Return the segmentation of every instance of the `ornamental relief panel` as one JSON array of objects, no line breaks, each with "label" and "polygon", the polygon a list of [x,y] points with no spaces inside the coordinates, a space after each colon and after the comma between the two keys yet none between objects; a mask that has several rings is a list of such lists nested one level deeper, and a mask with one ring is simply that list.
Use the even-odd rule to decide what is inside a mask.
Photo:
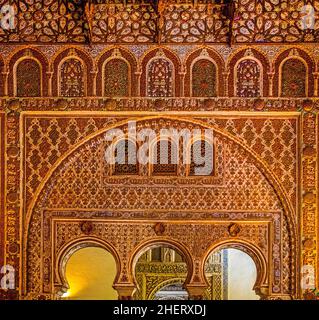
[{"label": "ornamental relief panel", "polygon": [[[120,117],[116,118],[87,117],[73,118],[56,117],[50,118],[46,117],[38,118],[27,116],[24,119],[26,134],[25,142],[26,158],[26,205],[29,204],[40,182],[45,176],[50,167],[57,163],[58,159],[88,135],[125,119]],[[237,138],[259,155],[282,182],[292,204],[296,204],[296,185],[297,163],[295,155],[297,151],[297,118],[277,119],[238,118],[229,119],[219,116],[212,119],[198,118],[201,122],[224,131]],[[115,193],[115,188],[123,182],[123,178],[107,177],[108,166],[102,166],[103,160],[103,148],[105,144],[98,139],[97,144],[98,148],[88,151],[83,150],[74,167],[85,172],[85,167],[93,171],[90,179],[95,187],[94,176],[100,182],[104,181],[106,189],[100,193],[100,197],[104,196],[106,192]],[[233,152],[238,153],[235,146],[230,148],[226,146],[227,142],[222,139],[218,139],[215,148],[217,161],[215,169],[216,175],[211,178],[204,178],[200,180],[189,178],[186,182],[182,177],[186,167],[180,166],[181,176],[178,181],[186,186],[190,183],[200,186],[204,181],[207,185],[212,183],[222,185],[221,177],[225,180],[226,159]],[[166,185],[170,183],[169,178],[152,178],[130,177],[128,181],[133,184],[137,183],[146,184],[155,179],[159,185]],[[60,174],[61,181],[67,178],[72,181],[74,177],[74,170],[68,165]],[[89,153],[94,151],[98,159],[102,159],[99,164],[90,165],[80,160],[89,158]],[[158,130],[165,122],[158,123],[146,122],[146,125]],[[166,121],[167,126],[178,129],[181,124],[176,121]],[[60,201],[72,198],[72,195],[68,196],[64,193]],[[136,194],[136,189],[129,192],[130,198]],[[150,190],[143,191],[151,198]],[[81,183],[72,192],[81,188]],[[60,198],[57,192],[53,198]],[[252,171],[252,175],[259,176]],[[121,128],[125,131],[126,125]],[[140,172],[143,176],[143,167]],[[161,200],[166,202],[165,197]]]},{"label": "ornamental relief panel", "polygon": [[[47,191],[48,199],[47,206],[54,208],[75,208],[88,208],[93,207],[97,208],[120,209],[128,208],[133,209],[169,209],[172,205],[176,210],[188,208],[211,210],[222,209],[230,210],[234,208],[240,209],[271,210],[279,208],[278,202],[273,194],[268,191],[267,184],[262,177],[261,173],[256,170],[251,160],[246,159],[246,155],[241,152],[236,146],[227,141],[223,141],[223,152],[218,160],[222,162],[221,166],[224,172],[220,182],[215,178],[192,179],[179,183],[172,177],[159,178],[155,177],[150,179],[146,177],[142,180],[130,176],[126,177],[125,187],[123,189],[123,180],[120,176],[118,183],[109,183],[103,173],[103,165],[107,165],[103,158],[105,147],[101,149],[99,145],[77,151],[70,162],[55,172],[54,185]],[[215,139],[221,139],[219,135],[215,133]],[[117,181],[115,175],[111,181]],[[100,182],[104,176],[104,185]],[[234,201],[228,201],[231,197]],[[216,181],[220,184],[215,185]]]},{"label": "ornamental relief panel", "polygon": [[37,60],[31,59],[25,59],[17,64],[16,69],[16,96],[21,97],[37,97],[41,96],[41,81],[42,83],[40,65]]},{"label": "ornamental relief panel", "polygon": [[[90,51],[88,46],[59,47],[38,45],[30,46],[9,46],[3,45],[0,60],[4,57],[2,96],[25,98],[29,95],[39,97],[48,97],[48,99],[33,101],[21,99],[21,104],[30,110],[36,103],[41,110],[48,104],[50,110],[67,108],[87,110],[95,109],[160,111],[164,110],[209,110],[216,109],[231,110],[235,108],[245,109],[244,105],[251,105],[252,110],[276,110],[280,108],[298,109],[296,98],[318,97],[318,77],[317,68],[318,54],[313,46],[284,45],[277,48],[256,46],[249,47],[239,46],[226,49],[220,45],[190,46],[186,48],[182,45],[170,46],[159,45],[155,46],[121,46],[109,47],[104,44]],[[59,106],[56,98],[51,97],[70,98],[84,96],[87,102],[68,99],[61,99],[66,106]],[[234,102],[232,107],[222,102],[221,97],[237,97],[240,104]],[[188,103],[183,106],[168,97],[188,97]],[[19,65],[33,75],[35,82],[31,83],[23,72],[18,69]],[[157,100],[149,99],[138,100],[141,96],[157,98]],[[275,97],[287,98],[286,101],[281,99],[275,102]],[[128,96],[134,97],[134,101],[127,101]],[[29,91],[23,93],[25,86]],[[66,66],[69,76],[65,75]],[[267,100],[274,101],[271,105]]]},{"label": "ornamental relief panel", "polygon": [[1,236],[0,237],[0,265],[4,265],[4,259],[3,261],[4,256],[5,246],[5,207],[4,201],[5,193],[4,186],[5,188],[5,177],[4,172],[5,172],[4,168],[5,142],[4,134],[5,126],[5,114],[1,112],[0,113],[0,173],[1,171],[0,178],[0,232]]},{"label": "ornamental relief panel", "polygon": [[241,140],[247,146],[259,155],[267,164],[280,180],[294,206],[297,202],[297,182],[298,163],[296,155],[298,154],[298,122],[299,116],[283,119],[270,118],[264,119],[251,119],[242,117],[233,119],[225,119],[215,118],[216,119],[198,118],[202,121],[214,127],[222,129]]},{"label": "ornamental relief panel", "polygon": [[[188,282],[203,284],[201,261],[210,246],[218,245],[218,236],[222,241],[247,242],[265,258],[269,273],[262,284],[269,286],[271,294],[301,297],[300,282],[300,267],[307,265],[315,269],[317,286],[319,286],[318,267],[318,171],[319,51],[315,44],[319,41],[319,26],[316,22],[313,30],[301,30],[302,6],[311,4],[318,22],[319,0],[238,0],[231,27],[223,9],[203,0],[181,0],[175,5],[168,5],[159,13],[145,0],[126,0],[126,7],[117,0],[108,0],[94,6],[92,21],[88,23],[81,1],[33,0],[24,1],[10,0],[18,12],[19,24],[15,30],[0,30],[0,158],[0,258],[0,266],[5,262],[15,267],[17,290],[21,296],[53,298],[55,281],[63,283],[54,267],[65,248],[86,239],[109,241],[121,258],[122,268],[117,282],[133,284],[130,260],[133,250],[139,250],[143,240],[173,239],[190,253],[193,270]],[[98,133],[114,126],[126,130],[126,122],[139,112],[138,125],[153,128],[157,133],[161,127],[192,128],[212,127],[214,131],[214,173],[207,177],[194,177],[188,165],[178,165],[174,176],[155,175],[152,167],[140,164],[127,172],[127,168],[114,168],[105,163],[103,154],[107,144]],[[150,112],[169,113],[166,117],[150,119]],[[0,0],[0,7],[9,1]]]},{"label": "ornamental relief panel", "polygon": [[85,82],[85,76],[86,72],[85,72],[83,63],[78,59],[73,57],[66,59],[60,67],[60,81],[59,85],[60,91],[60,95],[64,97],[80,97],[85,96],[86,86]]},{"label": "ornamental relief panel", "polygon": [[[116,249],[121,251],[121,261],[124,265],[121,276],[121,281],[128,282],[131,275],[128,265],[128,255],[139,244],[137,239],[150,240],[163,236],[183,243],[193,255],[202,254],[216,241],[238,236],[249,241],[253,241],[266,258],[272,260],[274,273],[271,278],[272,292],[278,294],[288,290],[291,294],[294,287],[296,253],[291,251],[296,240],[292,217],[284,216],[282,212],[283,205],[262,172],[256,166],[252,158],[242,147],[215,129],[214,136],[221,150],[217,155],[218,161],[222,162],[221,180],[220,185],[212,180],[204,186],[199,182],[193,182],[185,188],[163,183],[161,178],[154,179],[150,188],[150,179],[146,187],[139,179],[129,178],[124,185],[101,184],[101,179],[105,173],[101,167],[101,147],[105,147],[101,142],[101,134],[85,143],[62,162],[53,173],[41,192],[30,216],[26,216],[26,221],[30,221],[25,234],[27,242],[24,253],[26,258],[28,278],[26,285],[28,292],[40,292],[39,284],[42,270],[46,283],[44,288],[47,293],[51,292],[50,272],[52,245],[56,252],[65,245],[82,237],[88,233],[94,237],[108,239]],[[184,219],[188,216],[192,219],[212,219],[211,225],[196,223],[191,227],[189,223],[184,226],[167,223],[159,236],[154,228],[155,220],[169,219]],[[167,119],[149,121],[149,126],[158,129],[166,125],[180,126],[181,122]],[[281,251],[281,219],[287,219],[289,234],[284,240],[290,244],[284,246],[285,252]],[[84,219],[94,220],[91,228],[79,229],[79,222]],[[231,220],[237,220],[240,225],[239,232],[233,233],[230,228]],[[267,242],[269,229],[275,230],[276,237],[269,243]],[[270,225],[257,226],[259,218],[270,220]],[[50,231],[54,229],[57,237],[54,244],[51,243]],[[52,214],[54,208],[64,208],[69,210]],[[224,225],[213,223],[216,219],[221,221],[225,219],[229,222]],[[281,269],[286,272],[284,284],[281,279]],[[195,270],[196,277],[200,277],[200,266]],[[42,235],[38,232],[41,224],[45,227]],[[200,238],[189,239],[190,232]],[[50,223],[56,219],[55,227],[51,230]],[[133,221],[128,224],[120,220],[124,218]],[[289,263],[283,270],[282,259]],[[99,219],[108,220],[106,229],[105,222],[99,223]],[[142,223],[138,229],[135,224],[142,219]],[[86,209],[85,213],[80,213],[79,208]],[[200,127],[195,124],[187,123],[192,127]],[[119,242],[119,238],[125,241],[125,245]],[[77,219],[76,223],[71,223],[72,219]],[[239,214],[246,211],[253,213]],[[251,220],[255,223],[246,225]],[[232,213],[221,213],[225,210]],[[187,225],[188,232],[184,232]],[[184,121],[183,126],[188,124]],[[116,230],[121,225],[120,230]]]}]

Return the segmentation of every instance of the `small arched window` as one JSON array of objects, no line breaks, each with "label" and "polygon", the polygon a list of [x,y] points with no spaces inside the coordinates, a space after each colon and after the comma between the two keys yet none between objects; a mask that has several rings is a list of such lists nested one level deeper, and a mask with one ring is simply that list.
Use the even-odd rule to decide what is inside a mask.
[{"label": "small arched window", "polygon": [[214,155],[213,144],[205,140],[196,140],[191,147],[191,158],[189,170],[189,175],[194,176],[210,176],[214,174]]},{"label": "small arched window", "polygon": [[134,143],[132,141],[128,140],[120,140],[116,145],[114,150],[115,162],[114,166],[113,175],[137,175],[139,171],[138,169],[138,165],[136,155],[136,147]]},{"label": "small arched window", "polygon": [[177,148],[175,143],[173,143],[168,139],[164,139],[157,142],[153,151],[153,175],[177,175],[177,165],[178,161]]},{"label": "small arched window", "polygon": [[64,97],[81,97],[85,96],[85,72],[83,64],[79,59],[73,58],[69,58],[63,62],[60,68],[60,95]]},{"label": "small arched window", "polygon": [[307,95],[306,91],[307,73],[307,69],[305,64],[299,59],[291,58],[284,62],[283,66],[282,64],[281,95],[283,97],[306,97]]},{"label": "small arched window", "polygon": [[41,97],[41,69],[40,65],[36,60],[27,58],[18,63],[16,70],[16,95],[19,97]]},{"label": "small arched window", "polygon": [[215,64],[211,61],[207,59],[200,59],[193,64],[192,71],[192,96],[197,97],[216,97],[216,83],[217,75],[216,68]]}]

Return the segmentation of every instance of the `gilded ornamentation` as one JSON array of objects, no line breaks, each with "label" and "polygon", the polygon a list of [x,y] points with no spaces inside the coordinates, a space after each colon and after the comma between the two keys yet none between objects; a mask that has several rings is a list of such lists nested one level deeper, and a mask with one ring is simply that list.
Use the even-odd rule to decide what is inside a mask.
[{"label": "gilded ornamentation", "polygon": [[129,85],[130,87],[129,78],[129,66],[126,61],[119,58],[113,58],[105,64],[104,78],[104,95],[111,97],[124,97],[129,96]]},{"label": "gilded ornamentation", "polygon": [[[156,235],[153,223],[147,223],[148,219],[165,219],[163,212],[159,215],[154,211],[166,209],[168,217],[181,219],[180,210],[185,211],[186,207],[196,210],[206,207],[213,211],[225,209],[229,196],[225,195],[225,190],[233,194],[234,203],[228,203],[228,210],[259,210],[278,213],[266,216],[275,226],[280,223],[281,207],[277,197],[258,169],[251,167],[251,162],[241,148],[216,131],[215,138],[221,151],[217,161],[226,164],[222,166],[220,185],[216,184],[218,176],[209,179],[205,188],[193,184],[192,188],[187,187],[183,193],[178,188],[161,186],[163,179],[155,177],[153,188],[143,187],[143,179],[140,187],[136,184],[138,180],[134,179],[124,187],[120,184],[109,186],[110,181],[104,186],[99,186],[93,182],[101,180],[101,167],[97,159],[103,155],[103,150],[105,146],[98,137],[80,148],[79,153],[72,156],[61,165],[48,182],[46,191],[43,190],[39,199],[39,206],[34,208],[33,214],[29,231],[29,242],[28,257],[32,257],[31,252],[39,252],[38,226],[42,206],[53,208],[75,208],[80,207],[94,210],[100,217],[115,219],[116,222],[96,223],[91,235],[101,237],[112,244],[116,249],[121,258],[123,264],[122,273],[119,277],[124,282],[130,281],[129,267],[126,261],[130,261],[127,255],[139,244],[138,235],[142,237],[143,241],[153,239]],[[211,225],[202,225],[198,228],[196,224],[165,224],[165,235],[185,245],[192,243],[188,250],[197,255],[203,255],[209,248],[209,244],[229,238],[229,222],[223,226],[214,224],[213,219]],[[44,247],[49,251],[43,252],[44,261],[57,258],[51,256],[50,231],[50,221],[55,221],[57,231],[55,245],[58,252],[64,248],[67,244],[81,238],[82,234],[77,224],[61,222],[58,219],[68,213],[85,219],[86,214],[67,211],[58,213],[56,217],[49,218],[49,212],[42,213],[44,229]],[[243,224],[249,218],[238,215],[241,225],[241,231],[237,235],[241,240],[253,241],[262,253],[264,257],[268,256],[269,245],[266,240],[269,231],[267,224]],[[28,268],[30,275],[27,287],[28,292],[35,292],[38,274],[33,271],[38,262],[32,258],[28,258]],[[279,233],[272,244],[274,255],[273,260],[274,268],[280,268],[282,254],[276,241],[280,241],[281,237]],[[274,294],[281,292],[283,284],[275,271],[272,282]],[[50,287],[51,271],[44,266],[43,272],[47,281],[44,285],[45,293]],[[122,224],[121,217],[135,217],[137,224],[132,229],[129,224]],[[248,191],[245,200],[240,192],[236,191],[238,183],[242,183],[240,189],[255,190],[251,199]],[[164,206],[168,203],[174,204],[175,214]],[[152,125],[159,129],[164,121],[153,121]],[[70,137],[77,137],[79,132],[72,124],[74,134]],[[249,168],[250,178],[246,179],[243,173]],[[131,238],[130,247],[121,242]],[[257,190],[260,190],[260,199],[257,203]],[[62,187],[66,181],[71,182],[68,187]],[[131,208],[131,213],[122,211],[126,208]],[[139,198],[136,198],[135,190],[139,190]],[[200,236],[198,238],[189,238],[192,234]],[[125,195],[120,197],[114,197],[115,193]],[[258,215],[250,219],[254,221],[258,220]],[[32,130],[40,126],[28,126]],[[89,171],[90,181],[85,178]],[[98,213],[102,208],[109,211]],[[189,217],[194,217],[194,213],[189,212]],[[296,253],[292,252],[288,254],[293,257]],[[114,175],[113,184],[118,179]],[[215,219],[225,217],[215,215]],[[198,215],[199,220],[206,216]],[[234,213],[231,218],[226,219],[234,220]],[[215,240],[207,241],[213,236]],[[196,275],[194,279],[201,281]],[[286,271],[291,272],[292,267]],[[147,214],[152,210],[153,214]],[[286,250],[290,250],[288,245]],[[226,183],[227,187],[222,186]]]},{"label": "gilded ornamentation", "polygon": [[60,68],[60,95],[64,97],[78,97],[85,96],[85,74],[84,67],[81,61],[75,58],[69,58],[64,61]]},{"label": "gilded ornamentation", "polygon": [[[13,0],[9,2],[17,9],[18,26],[11,30],[0,30],[0,267],[5,263],[14,267],[16,272],[16,290],[0,291],[0,299],[56,299],[67,285],[64,275],[65,262],[75,248],[91,245],[102,247],[112,253],[117,263],[118,271],[115,286],[121,299],[131,299],[132,292],[142,282],[147,282],[148,297],[154,297],[153,291],[172,280],[165,276],[159,282],[152,276],[145,278],[138,274],[134,283],[134,270],[158,271],[154,265],[149,269],[137,262],[140,253],[160,242],[183,253],[186,265],[168,268],[186,288],[191,298],[222,297],[223,285],[217,263],[213,275],[204,280],[205,262],[212,253],[224,248],[238,248],[251,256],[257,267],[256,292],[264,299],[314,298],[316,290],[303,291],[300,285],[301,267],[306,266],[314,270],[317,289],[319,285],[318,268],[318,170],[319,130],[318,125],[319,97],[318,50],[319,28],[316,22],[313,29],[302,29],[302,8],[306,1],[238,0],[235,6],[216,5],[213,0],[185,0],[160,2],[159,6],[143,0],[128,1],[110,0],[85,9],[80,0],[68,1]],[[103,137],[107,129],[118,128],[127,133],[128,120],[137,121],[138,128],[151,128],[159,135],[161,128],[212,129],[214,135],[212,159],[214,170],[210,176],[195,176],[193,153],[191,165],[171,164],[155,166],[127,164],[127,149],[124,164],[112,166],[106,163],[103,155],[108,144]],[[316,20],[319,12],[319,0],[308,0],[307,5],[313,6]],[[9,1],[1,0],[0,7]]]},{"label": "gilded ornamentation", "polygon": [[86,221],[80,224],[81,231],[85,234],[88,235],[92,234],[93,230],[94,227],[92,222],[90,221]]}]

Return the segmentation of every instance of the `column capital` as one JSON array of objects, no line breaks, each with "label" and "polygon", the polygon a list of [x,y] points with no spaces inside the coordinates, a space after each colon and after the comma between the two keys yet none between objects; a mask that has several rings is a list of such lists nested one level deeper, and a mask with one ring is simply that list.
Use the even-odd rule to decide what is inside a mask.
[{"label": "column capital", "polygon": [[121,300],[131,300],[133,299],[133,295],[136,289],[136,286],[133,284],[123,284],[117,283],[119,284],[114,284],[113,287],[118,293],[118,299]]},{"label": "column capital", "polygon": [[204,293],[207,288],[207,284],[197,283],[199,284],[189,284],[185,285],[189,295],[189,299],[192,300],[202,300],[204,295]]}]

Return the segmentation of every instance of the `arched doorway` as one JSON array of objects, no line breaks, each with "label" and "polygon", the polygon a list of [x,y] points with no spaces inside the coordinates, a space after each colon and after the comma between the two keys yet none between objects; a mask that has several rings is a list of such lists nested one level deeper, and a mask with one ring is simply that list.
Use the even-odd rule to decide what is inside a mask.
[{"label": "arched doorway", "polygon": [[113,283],[117,272],[116,263],[111,253],[101,248],[95,247],[87,247],[79,250],[72,254],[67,263],[65,273],[69,288],[67,292],[62,296],[71,300],[116,300],[118,297],[117,291],[112,288]]},{"label": "arched doorway", "polygon": [[108,243],[87,237],[63,247],[58,254],[56,264],[56,283],[54,284],[55,290],[54,299],[81,300],[114,300],[118,299],[118,293],[114,288],[114,284],[117,280],[120,267],[118,256],[116,251]]},{"label": "arched doorway", "polygon": [[254,262],[250,256],[246,253],[240,250],[239,249],[228,249],[224,249],[227,255],[228,259],[228,300],[256,300],[260,299],[253,289],[256,281],[257,275],[257,271],[256,266]]},{"label": "arched doorway", "polygon": [[188,271],[187,264],[185,258],[181,252],[170,246],[164,245],[155,245],[150,248],[139,256],[135,266],[135,276],[137,287],[137,289],[133,299],[140,300],[186,300],[188,297],[187,291],[182,287],[187,277]]},{"label": "arched doorway", "polygon": [[222,249],[216,252],[212,253],[206,262],[205,269],[206,277],[209,283],[209,289],[206,295],[209,300],[259,300],[260,298],[253,289],[256,282],[257,274],[257,269],[254,261],[248,254],[238,249],[227,248],[229,249]]},{"label": "arched doorway", "polygon": [[262,280],[265,276],[265,271],[263,265],[262,257],[251,249],[243,244],[225,244],[214,250],[208,257],[205,264],[205,275],[209,285],[205,295],[207,300],[259,300],[261,297],[261,284]]}]

